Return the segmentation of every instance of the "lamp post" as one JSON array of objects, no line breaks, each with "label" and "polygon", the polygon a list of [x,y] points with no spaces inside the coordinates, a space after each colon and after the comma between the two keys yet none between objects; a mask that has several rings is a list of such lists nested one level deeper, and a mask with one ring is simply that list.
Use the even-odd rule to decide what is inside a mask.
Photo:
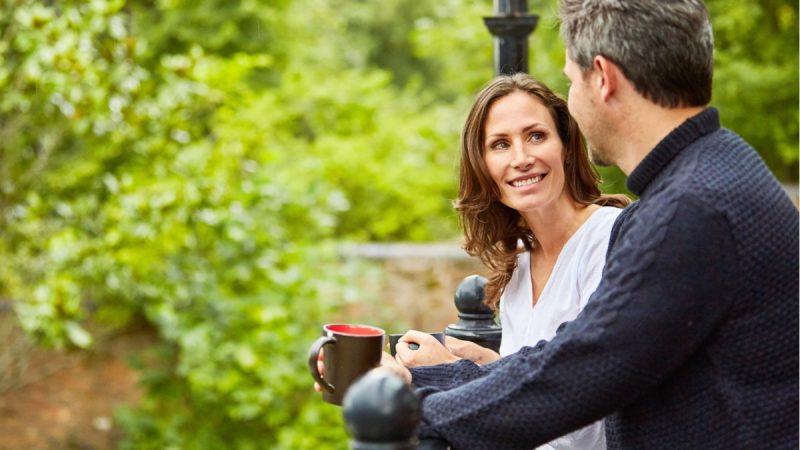
[{"label": "lamp post", "polygon": [[494,10],[495,16],[484,18],[484,22],[494,39],[494,72],[495,76],[503,74],[509,75],[519,72],[528,72],[528,37],[534,30],[538,22],[539,16],[528,14],[527,0],[494,0]]}]

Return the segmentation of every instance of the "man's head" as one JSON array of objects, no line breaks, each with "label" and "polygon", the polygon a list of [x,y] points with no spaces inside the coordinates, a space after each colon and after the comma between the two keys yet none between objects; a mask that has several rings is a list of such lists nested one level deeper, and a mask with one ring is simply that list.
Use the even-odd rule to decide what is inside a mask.
[{"label": "man's head", "polygon": [[584,72],[592,69],[595,56],[603,56],[617,65],[639,94],[654,103],[667,108],[704,106],[710,102],[713,67],[713,39],[708,15],[702,0],[561,0],[560,12],[562,36],[569,56]]}]

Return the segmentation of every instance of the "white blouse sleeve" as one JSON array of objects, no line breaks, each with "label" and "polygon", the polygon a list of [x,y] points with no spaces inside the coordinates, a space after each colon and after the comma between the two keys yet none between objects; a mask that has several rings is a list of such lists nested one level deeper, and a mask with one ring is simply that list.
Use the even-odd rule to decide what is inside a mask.
[{"label": "white blouse sleeve", "polygon": [[607,214],[603,217],[602,222],[597,224],[591,231],[591,236],[589,244],[585,249],[584,256],[580,259],[583,263],[581,266],[581,275],[578,280],[579,300],[579,309],[582,310],[587,303],[591,295],[599,285],[605,263],[611,230],[615,221],[621,210],[615,208],[614,213]]}]

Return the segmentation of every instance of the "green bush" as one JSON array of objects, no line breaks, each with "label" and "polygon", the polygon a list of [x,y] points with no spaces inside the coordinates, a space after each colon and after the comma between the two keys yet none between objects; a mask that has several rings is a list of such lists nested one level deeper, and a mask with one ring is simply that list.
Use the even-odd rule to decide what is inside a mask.
[{"label": "green bush", "polygon": [[[143,319],[157,330],[161,342],[136,363],[146,392],[141,403],[118,412],[125,431],[122,449],[291,449],[346,448],[340,409],[324,403],[312,389],[305,362],[307,348],[319,333],[319,325],[340,313],[348,302],[366,301],[356,284],[365,269],[338,259],[335,249],[340,241],[434,240],[458,236],[457,221],[450,203],[455,196],[458,134],[472,96],[491,75],[491,40],[479,17],[491,14],[490,5],[458,0],[359,2],[341,0],[245,1],[0,0],[0,181],[0,297],[12,299],[20,324],[45,345],[91,348],[96,327],[119,328]],[[797,5],[763,1],[746,7],[711,1],[720,44],[715,99],[727,124],[757,145],[778,174],[790,173],[797,160]],[[554,16],[554,0],[531,2],[530,9],[544,16],[531,40],[531,72],[564,93],[563,53]],[[605,190],[623,189],[619,173],[604,172],[611,182]],[[741,101],[735,87],[744,85],[755,94]],[[760,19],[765,19],[779,37],[761,33]],[[741,28],[756,39],[742,39],[735,31]],[[751,46],[765,44],[763,55]]]}]

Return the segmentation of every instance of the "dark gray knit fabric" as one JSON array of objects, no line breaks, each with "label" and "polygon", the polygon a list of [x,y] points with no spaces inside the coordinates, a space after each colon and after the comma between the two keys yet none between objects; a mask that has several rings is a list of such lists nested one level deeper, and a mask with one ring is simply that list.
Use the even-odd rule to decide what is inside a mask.
[{"label": "dark gray knit fabric", "polygon": [[615,225],[602,282],[584,310],[551,340],[482,367],[467,361],[411,370],[422,401],[420,436],[442,438],[458,449],[529,449],[604,417],[609,449],[768,449],[798,448],[798,211],[754,150],[733,132],[720,128],[717,110],[710,108],[682,124],[654,148],[629,177],[627,186],[641,198],[624,211]]}]

